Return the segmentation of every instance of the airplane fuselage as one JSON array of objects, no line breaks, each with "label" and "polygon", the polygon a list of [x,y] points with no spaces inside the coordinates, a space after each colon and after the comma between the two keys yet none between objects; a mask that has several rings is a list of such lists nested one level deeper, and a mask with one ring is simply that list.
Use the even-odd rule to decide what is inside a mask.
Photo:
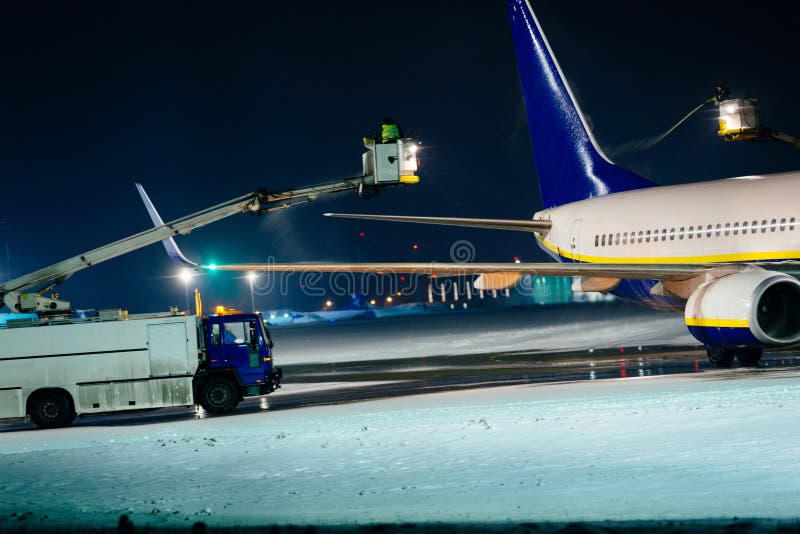
[{"label": "airplane fuselage", "polygon": [[[800,191],[800,171],[762,176],[747,176],[697,183],[647,188],[607,195],[571,203],[537,212],[533,219],[552,221],[552,227],[545,235],[536,235],[539,246],[554,259],[561,262],[610,263],[720,263],[795,260],[800,258],[800,214],[796,199]],[[650,294],[650,290],[656,281],[624,281],[611,292],[624,298],[659,308],[683,310],[684,300]]]}]

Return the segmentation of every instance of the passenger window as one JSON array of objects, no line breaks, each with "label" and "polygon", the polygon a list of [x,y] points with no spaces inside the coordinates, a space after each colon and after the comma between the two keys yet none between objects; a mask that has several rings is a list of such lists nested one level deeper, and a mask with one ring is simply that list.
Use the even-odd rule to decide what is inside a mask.
[{"label": "passenger window", "polygon": [[730,223],[725,223],[724,231],[724,235],[727,236],[731,235],[730,234],[730,227],[731,227]]},{"label": "passenger window", "polygon": [[739,224],[737,221],[733,226],[733,235],[738,235],[739,229]]},{"label": "passenger window", "polygon": [[676,235],[676,230],[675,228],[671,228],[669,232],[669,236],[670,240],[674,240]]},{"label": "passenger window", "polygon": [[748,221],[744,221],[742,224],[742,235],[747,234],[748,228]]},{"label": "passenger window", "polygon": [[595,235],[595,242],[594,240],[595,247],[598,247],[599,243],[599,235]]},{"label": "passenger window", "polygon": [[721,235],[721,228],[722,228],[721,224],[718,223],[716,226],[715,231],[715,235],[718,237],[722,236]]},{"label": "passenger window", "polygon": [[779,227],[780,231],[785,231],[786,225],[786,219],[784,218],[783,217],[780,221],[780,225]]},{"label": "passenger window", "polygon": [[603,233],[602,238],[601,245],[604,246],[606,245],[606,235],[604,234]]},{"label": "passenger window", "polygon": [[688,239],[692,239],[694,235],[694,227],[692,226],[690,226],[687,234]]},{"label": "passenger window", "polygon": [[795,229],[795,222],[796,222],[794,217],[793,217],[789,219],[789,230],[792,231]]},{"label": "passenger window", "polygon": [[638,243],[642,243],[643,233],[643,231],[639,231],[638,236]]},{"label": "passenger window", "polygon": [[628,233],[624,231],[622,241],[623,245],[626,244],[627,244],[628,237]]},{"label": "passenger window", "polygon": [[662,230],[661,239],[662,241],[666,241],[667,237],[667,229],[665,228],[663,229]]},{"label": "passenger window", "polygon": [[220,324],[213,324],[211,331],[211,336],[210,345],[220,345]]},{"label": "passenger window", "polygon": [[767,229],[767,220],[762,220],[761,231],[762,233],[766,233]]},{"label": "passenger window", "polygon": [[711,224],[708,224],[706,228],[706,237],[711,237],[713,228]]},{"label": "passenger window", "polygon": [[753,220],[751,224],[751,233],[756,233],[758,228],[759,228],[758,222],[757,220]]},{"label": "passenger window", "polygon": [[620,235],[618,232],[615,237],[615,245],[619,245],[620,243]]},{"label": "passenger window", "polygon": [[679,240],[683,240],[684,238],[685,233],[685,229],[684,227],[680,227],[678,232],[678,236]]},{"label": "passenger window", "polygon": [[775,232],[777,227],[777,220],[773,218],[770,224],[770,230],[771,232]]},{"label": "passenger window", "polygon": [[652,233],[651,230],[647,230],[645,238],[646,242],[650,242],[651,237]]}]

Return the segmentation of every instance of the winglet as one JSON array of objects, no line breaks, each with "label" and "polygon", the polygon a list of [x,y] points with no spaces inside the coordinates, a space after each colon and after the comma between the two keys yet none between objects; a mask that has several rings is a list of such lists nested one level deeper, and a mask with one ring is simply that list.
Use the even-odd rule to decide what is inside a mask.
[{"label": "winglet", "polygon": [[[168,255],[174,262],[187,267],[194,268],[199,267],[199,264],[187,258],[181,251],[172,237],[161,240]],[[136,187],[154,226],[157,227],[164,225],[163,221],[149,197],[140,183],[135,183]]]}]

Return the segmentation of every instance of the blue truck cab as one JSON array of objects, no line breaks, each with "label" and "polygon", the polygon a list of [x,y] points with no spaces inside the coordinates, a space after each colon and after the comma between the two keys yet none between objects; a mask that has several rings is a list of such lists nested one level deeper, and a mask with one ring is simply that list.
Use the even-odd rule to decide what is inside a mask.
[{"label": "blue truck cab", "polygon": [[200,356],[201,363],[194,381],[195,399],[208,413],[223,413],[233,410],[243,397],[265,395],[280,387],[282,371],[273,365],[272,349],[273,345],[260,314],[256,313],[246,313],[235,310],[208,316],[202,319],[202,334],[203,344]]}]

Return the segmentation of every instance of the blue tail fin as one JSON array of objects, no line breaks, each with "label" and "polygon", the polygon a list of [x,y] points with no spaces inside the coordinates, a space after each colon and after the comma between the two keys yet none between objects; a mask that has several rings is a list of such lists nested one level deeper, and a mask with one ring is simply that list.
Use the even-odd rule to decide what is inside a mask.
[{"label": "blue tail fin", "polygon": [[527,0],[509,0],[508,4],[514,42],[543,204],[545,208],[612,193],[655,186],[649,180],[614,165],[600,149],[589,128]]}]

